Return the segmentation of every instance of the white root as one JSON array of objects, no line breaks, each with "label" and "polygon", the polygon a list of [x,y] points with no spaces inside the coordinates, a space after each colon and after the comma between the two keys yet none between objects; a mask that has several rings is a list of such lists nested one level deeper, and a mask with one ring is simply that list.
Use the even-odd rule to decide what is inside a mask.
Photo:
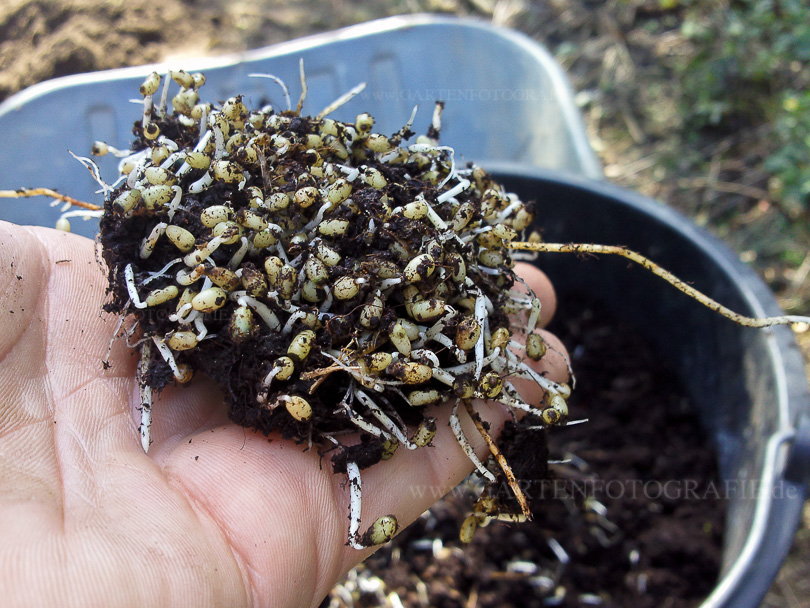
[{"label": "white root", "polygon": [[[181,159],[185,157],[185,153],[177,151],[174,151],[169,154],[169,155],[164,161],[160,163],[159,167],[163,169],[169,170]],[[165,142],[171,142],[174,146],[176,150],[177,146],[172,140],[165,139]],[[166,148],[170,148],[167,144]]]},{"label": "white root", "polygon": [[168,95],[169,87],[171,80],[168,74],[164,76],[164,80],[158,105],[156,108],[157,114],[164,117],[167,107]]},{"label": "white root", "polygon": [[199,313],[192,309],[192,304],[189,302],[180,307],[175,313],[169,315],[169,320],[178,322],[184,325],[188,325],[191,324]]},{"label": "white root", "polygon": [[399,153],[397,147],[402,140],[410,131],[415,119],[418,109],[418,105],[415,105],[412,109],[410,116],[406,122],[390,139],[393,149],[379,158],[379,161],[386,164],[397,157]]},{"label": "white root", "polygon": [[139,389],[140,401],[141,421],[139,427],[142,448],[147,454],[151,443],[151,434],[152,414],[153,398],[152,389],[146,381],[146,376],[149,370],[149,366],[151,358],[151,342],[145,342],[142,346],[140,359],[137,370],[137,380]]},{"label": "white root", "polygon": [[[421,193],[415,198],[416,202],[420,200],[426,203],[427,209],[427,218],[435,228],[443,234],[448,232],[449,228],[445,221],[441,218],[427,199]],[[441,196],[436,199],[440,203],[444,201],[439,200]]]},{"label": "white root", "polygon": [[238,250],[232,255],[231,259],[227,262],[227,267],[233,270],[234,269],[238,268],[248,251],[250,246],[248,239],[246,237],[242,236],[240,240],[240,246]]},{"label": "white root", "polygon": [[160,222],[155,225],[148,236],[144,238],[140,246],[139,254],[141,259],[146,259],[150,257],[159,239],[165,232],[168,225],[164,222]]},{"label": "white root", "polygon": [[475,352],[475,367],[474,376],[476,380],[480,379],[484,363],[485,329],[488,317],[486,307],[486,299],[479,289],[475,301],[474,316],[482,330],[479,335],[474,348]]},{"label": "white root", "polygon": [[348,482],[350,495],[350,507],[348,539],[349,544],[353,549],[361,550],[367,548],[361,542],[359,530],[360,531],[362,503],[362,481],[358,465],[352,461],[347,461],[346,468]]},{"label": "white root", "polygon": [[451,387],[455,384],[456,377],[449,373],[444,369],[436,367],[432,371],[432,377],[436,380]]},{"label": "white root", "polygon": [[378,437],[388,440],[392,439],[392,436],[364,419],[362,416],[352,409],[349,399],[356,394],[355,391],[354,381],[352,381],[346,394],[339,404],[350,420],[356,426],[361,430],[367,432],[372,435]]},{"label": "white root", "polygon": [[450,427],[458,443],[468,458],[473,464],[475,468],[484,478],[493,483],[495,482],[495,477],[485,466],[477,456],[463,431],[458,415],[458,402],[456,402],[450,415],[449,420]]},{"label": "white root", "polygon": [[116,325],[108,343],[107,349],[105,355],[102,360],[102,364],[106,370],[111,366],[110,361],[111,351],[116,340],[123,336],[121,331],[126,318],[126,313],[122,313],[118,318]]},{"label": "white root", "polygon": [[535,297],[531,299],[531,311],[529,315],[527,323],[526,330],[527,335],[534,331],[540,318],[541,310],[541,302],[539,298]]},{"label": "white root", "polygon": [[367,83],[363,82],[357,85],[347,92],[345,93],[329,104],[320,112],[316,115],[316,120],[320,120],[347,103],[365,89]]},{"label": "white root", "polygon": [[167,213],[169,220],[173,220],[174,216],[176,212],[180,207],[180,203],[182,199],[182,190],[179,186],[175,185],[170,188],[174,194],[172,200],[168,203],[167,208]]},{"label": "white root", "polygon": [[280,78],[272,74],[262,73],[252,73],[247,75],[248,77],[259,78],[263,78],[273,80],[282,90],[284,97],[286,105],[287,110],[292,110],[291,100],[288,88],[285,82]]},{"label": "white root", "polygon": [[409,441],[405,434],[382,410],[368,395],[357,388],[354,393],[358,399],[380,423],[386,431],[392,435],[402,444],[411,450],[416,449],[418,446]]},{"label": "white root", "polygon": [[198,343],[204,339],[208,336],[208,330],[204,323],[204,317],[201,313],[194,318],[194,324],[195,328],[198,332],[196,336]]},{"label": "white root", "polygon": [[290,315],[281,332],[282,335],[288,335],[292,332],[292,328],[295,322],[301,319],[306,317],[308,313],[302,309],[298,308]]},{"label": "white root", "polygon": [[344,173],[347,182],[352,183],[356,180],[359,175],[360,171],[359,167],[352,167],[340,164],[334,163],[333,165],[339,169],[340,171]]},{"label": "white root", "polygon": [[85,210],[76,210],[72,211],[69,211],[61,214],[59,220],[65,220],[71,217],[80,217],[85,220],[89,220],[94,218],[98,218],[102,217],[104,212],[100,210],[99,211]]},{"label": "white root", "polygon": [[447,152],[450,160],[450,165],[447,176],[438,184],[439,188],[443,187],[446,183],[452,179],[461,179],[457,170],[454,156],[455,152],[454,148],[447,146],[439,146],[435,149]]},{"label": "white root", "polygon": [[151,122],[151,116],[153,105],[153,95],[146,95],[143,99],[143,104],[142,127],[145,131]]},{"label": "white root", "polygon": [[[567,427],[570,426],[574,426],[586,423],[590,420],[587,418],[582,419],[578,419],[574,420],[566,421],[560,424],[554,426],[563,426]],[[531,425],[531,426],[524,427],[528,430],[540,430],[548,428],[546,425]],[[550,464],[553,461],[549,461]]]},{"label": "white root", "polygon": [[143,309],[147,307],[147,304],[140,299],[136,288],[133,269],[131,264],[126,264],[124,271],[124,276],[128,294],[133,305],[139,309]]},{"label": "white root", "polygon": [[262,302],[250,296],[244,291],[237,291],[230,294],[231,299],[235,299],[240,306],[247,306],[254,310],[264,322],[272,331],[276,331],[281,325],[280,321],[273,311]]},{"label": "white root", "polygon": [[449,305],[445,307],[445,313],[441,318],[441,319],[428,329],[425,334],[427,339],[434,339],[436,335],[442,332],[449,321],[453,319],[458,315],[458,311]]},{"label": "white root", "polygon": [[182,262],[182,258],[175,258],[169,262],[160,269],[154,272],[150,272],[148,278],[142,281],[142,285],[146,285],[154,280],[168,276],[168,271],[175,265]]},{"label": "white root", "polygon": [[213,174],[209,169],[204,175],[190,185],[188,187],[188,193],[199,193],[209,188],[213,182]]},{"label": "white root", "polygon": [[208,122],[212,130],[215,142],[215,147],[213,159],[218,160],[222,159],[226,152],[225,145],[225,137],[217,119],[221,116],[221,112],[216,111],[212,111],[208,118]]},{"label": "white root", "polygon": [[266,393],[272,383],[273,379],[281,372],[283,368],[279,366],[273,366],[264,378],[262,383],[262,387],[265,393],[263,399],[266,400]]},{"label": "white root", "polygon": [[223,243],[223,238],[220,236],[215,236],[208,241],[201,249],[195,250],[188,254],[183,259],[185,264],[190,267],[195,267],[208,259]]},{"label": "white root", "polygon": [[466,363],[467,359],[466,354],[463,350],[457,347],[451,338],[441,332],[432,337],[432,341],[436,342],[453,351],[456,358],[459,363]]},{"label": "white root", "polygon": [[307,233],[312,241],[313,240],[318,227],[323,219],[324,214],[334,206],[332,202],[326,202],[320,206],[317,212],[311,221],[309,222],[303,227],[302,231]]},{"label": "white root", "polygon": [[523,202],[519,200],[515,200],[506,207],[498,216],[496,222],[501,223],[511,216],[515,211],[524,206]]},{"label": "white root", "polygon": [[501,274],[501,269],[489,267],[479,264],[471,267],[474,269],[476,269],[481,273],[489,275],[494,276]]},{"label": "white root", "polygon": [[188,268],[184,268],[178,271],[175,276],[175,279],[178,284],[182,286],[189,286],[204,276],[204,266],[201,264],[195,266],[189,270]]},{"label": "white root", "polygon": [[[99,167],[92,158],[75,155],[72,151],[68,151],[70,155],[87,169],[90,173],[95,182],[99,185],[101,194],[102,192],[105,197],[112,192],[113,187],[105,182],[101,176]],[[114,155],[120,157],[129,155],[130,151],[120,151],[110,146],[109,149]]]},{"label": "white root", "polygon": [[175,378],[179,380],[183,378],[183,375],[178,366],[171,350],[165,342],[165,340],[156,336],[152,336],[152,340],[157,348],[160,355],[161,355],[172,371]]},{"label": "white root", "polygon": [[458,194],[459,194],[465,190],[471,185],[470,181],[465,179],[461,179],[457,185],[450,189],[444,192],[437,197],[437,203],[440,204],[452,199]]},{"label": "white root", "polygon": [[519,377],[533,380],[537,384],[546,392],[554,394],[565,394],[571,390],[559,383],[557,383],[537,372],[530,366],[524,362],[520,361],[511,361],[506,364],[506,370],[514,374]]},{"label": "white root", "polygon": [[[462,364],[444,369],[444,371],[457,375],[470,372],[476,369],[478,362],[476,361]],[[482,369],[490,364],[500,356],[500,349],[496,348],[487,356],[481,359],[481,365]]]},{"label": "white root", "polygon": [[296,110],[296,114],[300,114],[307,95],[308,90],[305,73],[304,67],[304,63],[303,58],[299,58],[299,78],[301,87],[301,91],[299,99],[297,103]]},{"label": "white root", "polygon": [[495,400],[498,402],[511,408],[520,410],[537,416],[542,416],[542,411],[521,400],[517,395],[513,386],[509,383],[505,383],[504,387],[500,395]]},{"label": "white root", "polygon": [[432,350],[423,348],[421,348],[412,350],[410,357],[413,361],[424,360],[428,360],[433,368],[439,368],[440,364],[439,360],[437,356]]},{"label": "white root", "polygon": [[150,149],[147,148],[121,160],[119,164],[119,171],[123,173],[122,168],[128,163],[134,163],[132,168],[127,178],[127,186],[131,189],[137,186],[142,173],[149,164],[151,164],[151,159],[149,155]]}]

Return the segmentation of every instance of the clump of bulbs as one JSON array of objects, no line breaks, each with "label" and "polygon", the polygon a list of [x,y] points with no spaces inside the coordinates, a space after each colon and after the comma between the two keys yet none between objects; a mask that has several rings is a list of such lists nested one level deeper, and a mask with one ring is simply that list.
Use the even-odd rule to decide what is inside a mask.
[{"label": "clump of bulbs", "polygon": [[[541,360],[548,348],[536,329],[541,313],[540,301],[531,293],[510,291],[517,279],[510,244],[531,227],[531,207],[506,191],[478,166],[457,167],[453,149],[438,143],[443,105],[437,103],[427,133],[408,146],[414,116],[393,136],[376,133],[373,116],[361,112],[353,122],[339,122],[326,116],[357,92],[356,88],[312,118],[291,107],[285,86],[288,109],[249,108],[241,95],[215,105],[199,99],[205,76],[176,70],[164,78],[154,72],[142,84],[143,109],[132,150],[122,152],[98,141],[93,152],[120,154],[120,181],[109,189],[99,232],[113,295],[106,308],[131,320],[139,333],[143,449],[149,448],[152,394],[170,382],[187,383],[198,370],[216,380],[224,391],[232,421],[268,433],[273,431],[331,452],[334,470],[348,475],[351,498],[349,543],[358,548],[385,541],[397,531],[396,517],[384,516],[360,534],[361,469],[391,457],[399,445],[411,450],[431,444],[436,426],[430,405],[452,401],[451,429],[480,474],[492,481],[495,475],[474,453],[459,424],[458,407],[471,407],[472,399],[487,399],[539,416],[546,426],[565,422],[570,388],[539,375],[523,358]],[[541,402],[525,403],[511,383],[514,378],[530,379],[542,388]],[[181,88],[168,105],[172,80]],[[344,441],[360,433],[362,441]]]}]

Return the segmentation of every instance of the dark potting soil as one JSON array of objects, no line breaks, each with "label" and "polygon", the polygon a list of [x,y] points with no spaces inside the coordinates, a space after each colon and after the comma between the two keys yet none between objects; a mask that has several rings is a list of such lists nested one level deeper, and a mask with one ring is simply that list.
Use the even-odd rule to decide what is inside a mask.
[{"label": "dark potting soil", "polygon": [[[699,604],[716,584],[720,564],[724,506],[717,494],[715,457],[682,388],[655,352],[629,327],[618,324],[579,298],[561,302],[561,310],[584,310],[551,328],[567,343],[577,375],[577,386],[570,401],[571,417],[589,419],[583,424],[545,431],[529,430],[526,423],[504,430],[505,451],[534,512],[534,522],[517,524],[495,522],[478,531],[469,546],[458,541],[459,525],[470,510],[473,481],[453,492],[343,580],[321,606],[396,606],[394,592],[404,606],[451,608],[530,606],[690,607]],[[550,459],[568,461],[544,467],[547,446]]]}]

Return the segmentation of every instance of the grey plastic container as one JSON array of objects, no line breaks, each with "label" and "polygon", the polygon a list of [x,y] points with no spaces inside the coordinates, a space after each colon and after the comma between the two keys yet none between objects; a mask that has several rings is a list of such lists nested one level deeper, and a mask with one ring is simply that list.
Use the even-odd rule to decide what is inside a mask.
[{"label": "grey plastic container", "polygon": [[[546,50],[522,35],[474,21],[419,15],[381,20],[236,55],[187,61],[181,65],[147,66],[65,77],[35,85],[0,104],[0,190],[35,185],[51,187],[85,201],[98,200],[96,184],[67,152],[88,157],[92,142],[99,139],[125,150],[130,143],[132,123],[138,116],[138,107],[130,103],[147,73],[168,69],[204,70],[208,81],[202,93],[209,99],[224,99],[238,93],[246,94],[249,104],[267,100],[279,109],[287,109],[280,88],[269,79],[249,78],[250,73],[272,73],[289,84],[295,105],[299,90],[299,58],[304,60],[309,91],[303,112],[314,114],[360,82],[368,83],[364,92],[334,113],[333,117],[351,121],[359,111],[372,111],[379,131],[393,133],[406,122],[414,106],[418,105],[417,132],[427,129],[435,100],[448,101],[443,118],[442,142],[464,152],[458,160],[511,161],[568,171],[594,178],[602,176],[600,166],[590,147],[564,74]],[[44,219],[41,200],[20,205],[0,205],[0,219],[53,225],[59,214],[56,209]],[[102,175],[111,181],[116,177],[116,158],[99,158]],[[94,236],[95,224],[73,220],[73,232]]]},{"label": "grey plastic container", "polygon": [[[310,92],[303,110],[313,114],[360,81],[369,83],[364,93],[335,113],[335,118],[350,119],[359,111],[371,111],[383,133],[398,130],[418,103],[417,130],[425,130],[435,99],[447,100],[442,140],[460,151],[460,160],[474,160],[496,171],[510,187],[541,205],[544,231],[549,239],[625,244],[645,253],[727,305],[749,314],[777,314],[779,309],[770,291],[727,247],[663,205],[601,181],[601,169],[589,145],[566,78],[547,50],[520,34],[475,21],[420,15],[381,20],[238,55],[186,62],[181,66],[148,66],[63,78],[37,85],[0,104],[0,189],[45,185],[84,200],[98,200],[95,183],[66,151],[85,156],[96,138],[126,148],[138,109],[128,104],[146,73],[171,67],[206,71],[206,95],[219,99],[246,92],[250,102],[269,101],[284,110],[280,89],[269,80],[248,78],[254,72],[275,74],[289,83],[296,103],[299,58],[304,58]],[[612,313],[631,319],[672,361],[699,406],[702,421],[719,451],[720,473],[731,489],[724,542],[722,577],[703,607],[753,607],[760,603],[789,548],[803,505],[810,450],[810,403],[800,353],[789,329],[763,331],[744,329],[714,315],[652,277],[614,258],[583,262],[572,256],[544,256],[541,261],[561,291],[586,289],[603,295]],[[0,201],[0,219],[52,226],[60,213],[39,201]],[[101,158],[102,174],[110,181],[116,175],[114,158]],[[74,232],[95,235],[96,223],[73,220]]]}]

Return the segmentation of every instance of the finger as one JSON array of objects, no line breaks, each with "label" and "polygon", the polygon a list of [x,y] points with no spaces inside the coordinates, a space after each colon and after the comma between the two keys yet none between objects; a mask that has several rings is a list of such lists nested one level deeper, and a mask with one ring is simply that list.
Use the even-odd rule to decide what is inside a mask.
[{"label": "finger", "polygon": [[[549,278],[542,270],[531,264],[518,262],[515,269],[523,282],[517,282],[513,290],[519,293],[527,293],[530,289],[541,301],[541,310],[539,325],[544,326],[550,322],[556,311],[557,300],[554,288]],[[538,331],[546,346],[546,353],[538,363],[525,357],[526,362],[535,370],[555,382],[564,383],[569,382],[569,358],[567,350],[560,340],[552,333],[542,329]],[[509,379],[526,403],[538,404],[544,396],[543,390],[534,381],[518,378]],[[512,339],[520,343],[525,343],[526,335],[517,331]],[[517,356],[524,357],[525,351],[515,349]],[[520,315],[525,319],[527,314]]]},{"label": "finger", "polygon": [[[44,285],[41,296],[46,332],[46,345],[43,356],[47,371],[50,398],[56,406],[55,414],[64,431],[88,443],[77,449],[91,449],[96,457],[107,450],[132,441],[132,425],[130,411],[136,356],[120,341],[113,341],[118,317],[101,312],[107,285],[104,267],[97,260],[93,241],[81,236],[45,228],[26,228],[38,242],[42,253]],[[108,358],[108,349],[113,346]]]},{"label": "finger", "polygon": [[[104,361],[114,333],[117,317],[101,313],[107,286],[106,269],[97,260],[93,241],[81,236],[45,228],[29,228],[30,233],[40,242],[44,257],[47,284],[43,296],[48,302],[48,355],[51,359],[50,377],[55,398],[73,392],[77,387],[98,377],[105,371]],[[108,370],[104,377],[131,377],[133,366],[131,354],[120,344],[112,355],[122,358],[113,361],[118,364]]]},{"label": "finger", "polygon": [[[527,364],[540,374],[552,381],[558,383],[568,383],[570,379],[570,359],[566,348],[556,335],[545,330],[540,330],[539,333],[546,346],[546,353],[539,362],[526,359]],[[544,391],[537,383],[531,380],[522,378],[513,378],[508,381],[513,385],[526,403],[534,405],[540,403],[544,396]],[[522,336],[516,336],[517,341],[521,341]]]},{"label": "finger", "polygon": [[43,267],[43,254],[40,244],[35,237],[22,228],[0,220],[0,247],[3,253],[0,269],[0,277],[3,287],[0,291],[0,326],[3,330],[0,334],[0,359],[8,366],[5,360],[14,347],[27,346],[32,350],[36,347],[41,349],[42,343],[23,344],[20,339],[37,316],[41,294],[46,283],[46,274]]},{"label": "finger", "polygon": [[112,330],[112,320],[99,314],[104,292],[104,275],[94,255],[92,240],[48,229],[4,225],[0,226],[5,254],[15,264],[14,279],[20,289],[3,314],[26,320],[16,325],[2,324],[18,335],[0,364],[0,387],[5,400],[0,417],[0,455],[0,480],[11,488],[0,487],[0,495],[9,509],[19,508],[22,512],[5,519],[13,524],[4,538],[65,525],[66,518],[93,514],[109,464],[123,446],[137,446],[129,411],[133,371],[118,367],[118,376],[103,377],[102,361]]},{"label": "finger", "polygon": [[[135,379],[138,350],[127,347],[124,339],[115,339],[117,317],[101,312],[107,281],[104,267],[97,261],[93,242],[83,237],[39,227],[28,232],[40,244],[45,272],[40,273],[46,284],[41,297],[45,302],[47,324],[50,329],[47,338],[48,349],[42,356],[48,362],[48,376],[53,400],[59,403],[59,413],[64,429],[88,440],[87,449],[100,459],[109,449],[141,454],[137,429],[140,419],[140,400]],[[225,423],[226,413],[221,394],[207,378],[197,378],[192,387],[168,387],[156,396],[155,439],[159,444],[170,439],[181,441],[196,429]]]},{"label": "finger", "polygon": [[336,564],[346,538],[348,501],[333,486],[344,477],[333,474],[329,462],[322,462],[317,450],[305,450],[303,446],[276,438],[271,440],[257,432],[230,424],[205,431],[177,445],[163,463],[163,473],[172,485],[189,498],[189,503],[203,522],[210,522],[220,530],[240,568],[255,605],[317,605],[321,598],[318,582],[323,576],[334,580],[341,572]]},{"label": "finger", "polygon": [[3,252],[0,274],[4,287],[0,292],[0,393],[0,499],[5,509],[19,508],[21,512],[5,511],[8,515],[0,525],[17,526],[26,512],[40,511],[40,505],[50,510],[53,498],[60,495],[58,480],[53,473],[59,469],[53,443],[53,413],[48,396],[48,370],[45,360],[47,306],[43,294],[47,281],[43,252],[37,239],[23,228],[0,221],[0,247]]},{"label": "finger", "polygon": [[522,281],[517,281],[512,291],[522,294],[528,294],[527,287],[531,289],[541,302],[541,312],[539,322],[541,326],[547,325],[555,314],[557,303],[556,294],[553,286],[547,275],[540,269],[534,265],[523,262],[518,262],[515,266],[515,271]]}]

